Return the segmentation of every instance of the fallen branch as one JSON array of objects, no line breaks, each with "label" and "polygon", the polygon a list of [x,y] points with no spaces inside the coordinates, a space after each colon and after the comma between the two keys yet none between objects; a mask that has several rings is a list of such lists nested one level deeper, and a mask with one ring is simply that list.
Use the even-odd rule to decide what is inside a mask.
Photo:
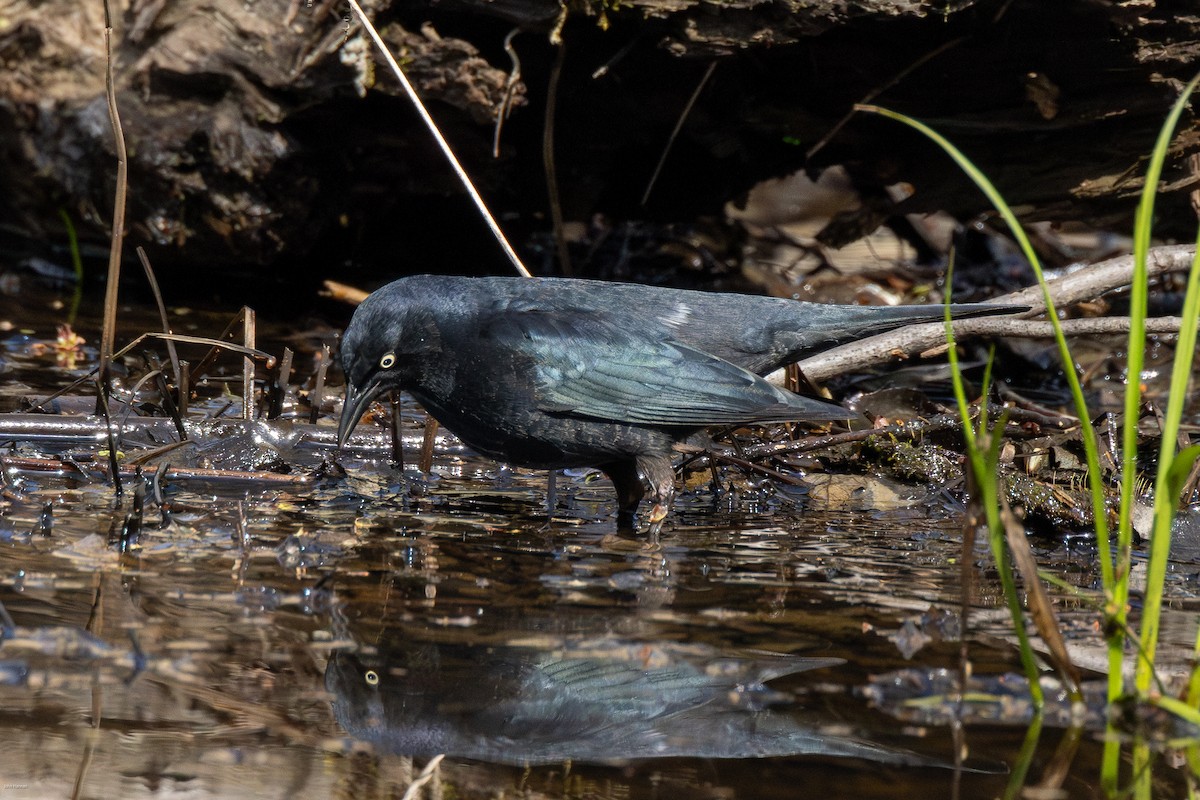
[{"label": "fallen branch", "polygon": [[[1133,255],[1125,255],[1081,268],[1048,281],[1051,296],[1060,308],[1070,304],[1092,299],[1110,291],[1130,285],[1133,275]],[[1195,245],[1172,245],[1153,248],[1148,253],[1147,273],[1150,278],[1173,272],[1185,272],[1189,270],[1195,255]],[[1037,285],[988,301],[996,303],[1031,306],[1030,310],[1019,315],[1025,317],[1035,316],[1045,310],[1041,289]]]},{"label": "fallen branch", "polygon": [[[263,471],[229,470],[202,468],[151,465],[136,467],[120,467],[120,474],[124,477],[136,477],[139,473],[146,478],[154,478],[162,471],[161,479],[180,480],[199,480],[217,482],[250,482],[294,485],[311,483],[313,479],[310,475],[277,473]],[[108,475],[107,462],[78,459],[70,461],[48,458],[0,457],[0,467],[8,472],[43,474],[47,473],[79,475],[87,475],[84,464],[93,466],[97,473]]]},{"label": "fallen branch", "polygon": [[332,280],[325,280],[323,283],[324,287],[323,296],[327,296],[335,300],[353,305],[358,305],[367,297],[369,293],[359,288]]},{"label": "fallen branch", "polygon": [[[894,331],[841,345],[801,361],[797,364],[805,376],[814,381],[826,380],[837,375],[921,353],[945,345],[945,325],[941,321],[908,326]],[[979,318],[956,321],[954,327],[956,337],[979,335],[1043,338],[1050,335],[1051,323],[1026,320],[1045,311],[1041,289],[1035,286],[988,301],[995,304],[1030,306],[1029,310],[1012,317]],[[1058,308],[1089,299],[1129,284],[1133,269],[1133,257],[1129,255],[1108,260],[1059,277],[1049,282],[1050,291]],[[1191,267],[1195,251],[1191,245],[1157,247],[1150,251],[1148,270],[1150,276],[1185,271]],[[1065,321],[1061,325],[1067,334],[1128,333],[1128,318],[1097,318]],[[1147,319],[1147,331],[1151,333],[1172,333],[1178,331],[1180,318]]]}]

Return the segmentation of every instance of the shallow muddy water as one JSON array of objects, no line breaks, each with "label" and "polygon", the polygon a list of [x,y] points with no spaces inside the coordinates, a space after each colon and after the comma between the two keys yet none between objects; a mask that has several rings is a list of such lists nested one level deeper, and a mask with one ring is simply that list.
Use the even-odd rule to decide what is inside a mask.
[{"label": "shallow muddy water", "polygon": [[[0,599],[11,618],[0,652],[0,799],[58,797],[399,797],[434,756],[446,756],[414,797],[724,798],[966,798],[1004,795],[1026,733],[1018,693],[988,702],[1003,722],[969,723],[961,733],[966,761],[957,771],[951,729],[916,709],[950,706],[916,691],[901,720],[876,706],[936,671],[957,666],[962,559],[958,500],[948,492],[913,486],[912,497],[828,506],[816,493],[743,481],[716,500],[703,479],[683,494],[658,543],[616,535],[611,486],[591,474],[559,475],[553,517],[545,514],[546,476],[481,461],[442,436],[430,475],[396,469],[366,429],[357,446],[336,458],[328,444],[333,421],[196,424],[193,444],[147,459],[118,499],[99,471],[97,442],[74,438],[5,440],[0,521]],[[972,556],[970,656],[976,676],[1019,671],[989,554],[980,547]],[[1194,636],[1195,572],[1183,564],[1172,576],[1164,647],[1190,648]],[[1095,588],[1094,555],[1085,544],[1042,541],[1038,554],[1047,569],[1088,592]],[[9,339],[9,396],[59,385],[61,376],[29,353],[27,339]],[[1097,795],[1099,736],[1085,732],[1066,768],[1063,797]],[[1067,636],[1080,652],[1099,651],[1094,613],[1081,598],[1061,597]],[[1062,732],[1050,728],[1040,737],[1024,784],[1037,784],[1061,746]],[[132,425],[121,448],[128,459],[164,434]],[[1164,764],[1157,772],[1163,798],[1183,793],[1182,772]],[[422,416],[406,406],[405,449],[415,462]],[[227,471],[265,464],[282,471],[235,479]]]}]

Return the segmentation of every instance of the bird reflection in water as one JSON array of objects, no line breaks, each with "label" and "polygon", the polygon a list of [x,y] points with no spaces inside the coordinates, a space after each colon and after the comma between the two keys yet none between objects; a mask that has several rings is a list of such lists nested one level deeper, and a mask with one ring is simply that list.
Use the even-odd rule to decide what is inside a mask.
[{"label": "bird reflection in water", "polygon": [[530,765],[566,762],[610,763],[661,757],[744,758],[806,754],[864,759],[881,763],[948,767],[952,764],[851,737],[830,735],[804,725],[784,707],[793,697],[765,685],[772,679],[842,663],[841,659],[801,657],[760,652],[724,653],[705,645],[600,638],[531,646],[422,643],[380,647],[374,654],[338,652],[330,656],[325,687],[332,693],[335,718],[347,732],[385,752],[425,758],[439,754],[503,764]]}]

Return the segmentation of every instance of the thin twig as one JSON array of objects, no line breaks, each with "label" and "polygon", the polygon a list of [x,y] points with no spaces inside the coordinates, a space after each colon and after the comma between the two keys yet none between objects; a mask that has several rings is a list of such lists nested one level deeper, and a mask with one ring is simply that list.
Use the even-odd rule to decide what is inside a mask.
[{"label": "thin twig", "polygon": [[805,481],[796,475],[791,475],[714,448],[710,448],[704,452],[709,457],[710,461],[722,461],[748,472],[757,472],[768,476],[782,483],[799,486],[805,486]]},{"label": "thin twig", "polygon": [[1054,664],[1074,700],[1082,696],[1080,688],[1082,680],[1079,670],[1072,662],[1062,634],[1061,625],[1045,586],[1038,576],[1037,563],[1032,551],[1025,528],[1017,519],[1011,508],[1006,495],[1002,491],[999,496],[1001,516],[1005,536],[1012,559],[1023,580],[1026,598],[1026,606]]},{"label": "thin twig", "polygon": [[[124,468],[132,468],[143,465],[154,459],[160,458],[179,448],[187,446],[194,446],[194,442],[182,440],[181,441],[171,442],[126,458],[123,463]],[[161,466],[165,470],[169,465],[165,464]]]},{"label": "thin twig", "polygon": [[591,73],[591,77],[594,81],[607,75],[612,68],[627,55],[642,38],[648,28],[642,28],[642,30],[618,49],[614,55],[606,62]]},{"label": "thin twig", "polygon": [[[1052,338],[1054,334],[1050,323],[1042,321],[991,317],[974,320],[985,324],[961,326],[965,331],[973,335],[985,335],[1010,336],[1022,338]],[[1105,317],[1065,320],[1061,322],[1062,331],[1068,335],[1102,335],[1127,334],[1130,326],[1130,317]],[[1177,334],[1183,321],[1178,317],[1158,317],[1146,320],[1146,332],[1154,334]],[[956,330],[961,327],[956,323]]]},{"label": "thin twig", "polygon": [[331,280],[325,280],[323,283],[324,289],[321,294],[330,298],[353,305],[358,305],[367,297],[369,293],[350,285]]},{"label": "thin twig", "polygon": [[177,386],[177,397],[176,406],[181,419],[186,419],[188,412],[190,393],[189,379],[190,375],[189,368],[189,362],[185,360],[179,360],[180,378]]},{"label": "thin twig", "polygon": [[[255,400],[253,392],[255,368],[252,359],[246,358],[243,361],[243,400],[242,419],[248,421],[255,419]],[[254,349],[256,338],[256,316],[254,310],[247,306],[242,308],[243,324],[243,345],[248,349]]]},{"label": "thin twig", "polygon": [[955,415],[939,414],[927,419],[911,420],[881,427],[810,436],[782,442],[770,442],[745,446],[739,455],[746,460],[754,461],[777,456],[829,449],[835,446],[865,441],[877,437],[910,439],[945,430],[953,430],[961,426],[961,422]]},{"label": "thin twig", "polygon": [[[144,248],[137,246],[136,251],[149,284],[159,312],[163,333],[172,334],[163,298],[157,280]],[[171,364],[176,387],[181,384],[181,372],[176,350],[174,343],[168,340],[166,344],[169,358]]]},{"label": "thin twig", "polygon": [[119,472],[119,466],[117,458],[118,445],[117,438],[114,433],[108,406],[106,392],[97,377],[96,388],[101,401],[100,408],[104,423],[107,440],[107,452],[114,494],[118,497],[122,496],[123,490]]},{"label": "thin twig", "polygon": [[556,56],[551,69],[548,85],[543,128],[542,154],[552,226],[559,259],[560,272],[564,275],[571,275],[573,270],[564,231],[564,222],[556,166],[554,138],[558,89],[565,57],[565,43],[560,40],[557,44]]},{"label": "thin twig", "polygon": [[[247,357],[264,359],[268,368],[272,367],[275,361],[274,357],[268,353],[232,343],[200,337],[177,334],[168,334],[149,332],[138,337],[112,356],[119,359],[147,338],[154,338],[176,342],[211,345],[214,352],[222,349],[237,353]],[[31,406],[32,409],[42,408],[47,403],[71,391],[96,376],[99,370],[98,366],[70,384],[57,390],[47,397]],[[187,380],[185,375],[185,385]]]},{"label": "thin twig", "polygon": [[509,32],[504,39],[503,46],[511,61],[512,67],[506,82],[504,97],[497,112],[497,116],[493,139],[493,158],[499,158],[500,152],[500,143],[503,125],[510,115],[516,87],[521,78],[521,62],[519,56],[512,43],[516,35],[522,30],[519,26]]},{"label": "thin twig", "polygon": [[[242,348],[238,345],[227,346],[223,339],[233,333],[240,323],[245,330],[245,313],[247,309],[243,307],[215,340],[211,340],[213,344],[209,351],[191,371],[190,376],[193,383],[205,374],[212,365],[222,347],[237,352]],[[267,368],[274,367],[275,360],[273,356],[268,356]],[[250,352],[262,353],[256,350]]]},{"label": "thin twig", "polygon": [[711,78],[718,62],[715,58],[709,64],[704,74],[687,102],[672,131],[649,180],[640,202],[641,206],[645,207],[672,148],[681,130],[703,90]]},{"label": "thin twig", "polygon": [[[135,477],[139,468],[143,476],[149,479],[161,474],[163,479],[180,480],[193,480],[219,482],[243,482],[288,485],[305,485],[314,482],[312,476],[303,474],[266,472],[261,470],[250,471],[192,467],[176,467],[168,464],[137,467],[122,464],[117,467],[119,476]],[[6,469],[18,472],[45,473],[64,473],[68,470],[77,474],[86,474],[78,460],[67,462],[57,459],[50,459],[15,457],[2,457],[0,463]],[[110,462],[94,462],[95,470],[104,473],[113,469]]]},{"label": "thin twig", "polygon": [[276,360],[274,356],[264,351],[251,347],[239,345],[235,343],[216,340],[210,338],[180,334],[166,334],[154,332],[148,332],[138,337],[115,355],[119,356],[126,353],[138,343],[147,338],[152,338],[182,343],[211,345],[214,350],[224,350],[242,355],[248,358],[255,358],[263,360],[268,368],[274,366]]},{"label": "thin twig", "polygon": [[293,352],[290,347],[285,347],[278,368],[276,377],[271,386],[268,395],[266,416],[268,420],[278,418],[283,412],[288,387],[292,370]]},{"label": "thin twig", "polygon": [[[871,103],[882,93],[898,83],[918,68],[944,52],[964,41],[964,36],[945,42],[945,43],[923,55],[881,85],[870,91],[859,100],[858,105]],[[839,121],[806,152],[805,159],[810,159],[834,138],[856,113],[856,109],[852,108]]]},{"label": "thin twig", "polygon": [[[157,373],[155,380],[162,400],[161,404],[163,409],[172,420],[181,441],[188,438],[183,418],[175,402],[175,398],[166,383],[159,360],[150,353],[148,360],[153,372]],[[132,397],[130,405],[132,408]]]},{"label": "thin twig", "polygon": [[[1058,307],[1094,298],[1112,290],[1130,285],[1133,274],[1133,255],[1123,255],[1061,275],[1048,282],[1051,296]],[[1195,252],[1195,245],[1169,245],[1152,248],[1148,253],[1147,276],[1152,277],[1173,272],[1187,272],[1191,267]],[[1001,297],[989,302],[1031,306],[1031,310],[1025,312],[1020,316],[1029,317],[1036,316],[1045,310],[1043,293],[1039,286],[1035,285]]]},{"label": "thin twig", "polygon": [[99,353],[100,372],[99,377],[105,402],[109,393],[116,323],[117,301],[125,218],[125,209],[128,175],[126,147],[116,100],[112,50],[112,25],[108,1],[103,0],[105,24],[104,37],[106,60],[105,80],[108,109],[113,130],[117,162],[116,182],[110,250],[101,339]]},{"label": "thin twig", "polygon": [[349,0],[349,4],[372,39],[381,52],[409,98],[415,106],[420,116],[449,162],[504,252],[520,275],[527,277],[532,276],[506,238],[467,174],[459,162],[431,116],[385,43],[356,0]]},{"label": "thin twig", "polygon": [[319,416],[320,406],[322,405],[326,375],[331,357],[329,344],[323,344],[322,350],[316,372],[313,389],[309,395],[310,409],[309,422],[315,425]]},{"label": "thin twig", "polygon": [[404,468],[403,449],[403,442],[401,432],[402,417],[401,412],[401,398],[399,390],[390,392],[391,436],[392,459],[398,471],[402,473]]}]

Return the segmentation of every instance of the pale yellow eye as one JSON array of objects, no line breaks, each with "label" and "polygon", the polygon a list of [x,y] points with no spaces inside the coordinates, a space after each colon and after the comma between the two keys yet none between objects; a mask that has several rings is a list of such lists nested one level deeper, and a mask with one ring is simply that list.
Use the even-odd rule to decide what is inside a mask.
[{"label": "pale yellow eye", "polygon": [[380,681],[380,676],[375,670],[369,670],[364,674],[365,682],[370,686],[377,686]]},{"label": "pale yellow eye", "polygon": [[390,352],[381,357],[379,364],[382,369],[390,369],[396,362],[396,357],[394,353]]}]

